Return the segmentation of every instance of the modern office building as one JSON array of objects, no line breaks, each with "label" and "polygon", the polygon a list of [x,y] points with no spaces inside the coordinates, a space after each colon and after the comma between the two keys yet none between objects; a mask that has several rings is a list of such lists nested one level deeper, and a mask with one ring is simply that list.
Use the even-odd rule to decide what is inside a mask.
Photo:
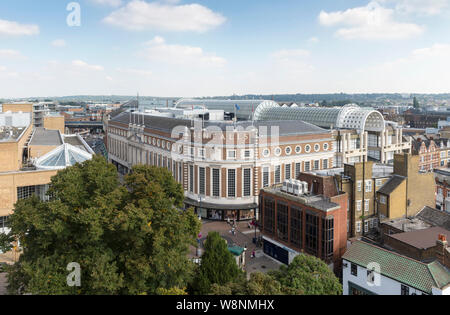
[{"label": "modern office building", "polygon": [[186,109],[176,108],[166,108],[144,113],[122,112],[109,120],[107,126],[108,152],[109,160],[116,165],[121,173],[128,173],[133,165],[144,164],[167,168],[184,188],[186,206],[195,208],[203,218],[219,220],[234,219],[240,220],[253,219],[256,215],[259,192],[261,188],[281,183],[286,179],[293,178],[303,171],[327,169],[333,166],[332,136],[330,131],[301,121],[231,121],[226,119],[226,111],[193,108]]},{"label": "modern office building", "polygon": [[260,227],[263,238],[263,246],[265,254],[285,264],[290,264],[297,255],[305,253],[322,259],[333,269],[337,272],[340,268],[341,257],[346,252],[347,232],[347,206],[348,198],[346,193],[334,190],[328,190],[323,194],[318,194],[314,192],[316,188],[321,192],[326,190],[326,183],[333,179],[329,178],[319,183],[318,187],[310,187],[307,182],[296,180],[285,181],[282,185],[277,185],[262,189],[260,195],[259,209],[260,215]]}]

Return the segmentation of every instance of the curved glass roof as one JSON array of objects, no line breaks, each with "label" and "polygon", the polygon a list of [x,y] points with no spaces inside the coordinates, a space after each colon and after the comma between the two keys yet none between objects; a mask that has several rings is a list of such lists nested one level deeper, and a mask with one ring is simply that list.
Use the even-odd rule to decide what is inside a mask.
[{"label": "curved glass roof", "polygon": [[301,120],[325,128],[343,128],[372,131],[383,131],[385,123],[382,114],[372,109],[364,109],[354,104],[350,104],[340,108],[308,107],[310,108],[298,107],[262,106],[257,108],[254,119],[263,121],[278,120]]},{"label": "curved glass roof", "polygon": [[[263,100],[204,100],[186,99],[182,99],[176,103],[175,107],[178,108],[190,109],[194,107],[206,108],[210,110],[223,110],[226,112],[234,113],[236,110],[237,118],[241,120],[251,120],[254,112],[258,108],[262,106],[266,106],[268,104],[272,107],[280,107],[279,104],[273,101]],[[236,105],[238,105],[239,109],[236,109]]]},{"label": "curved glass roof", "polygon": [[77,163],[81,163],[92,158],[92,154],[88,153],[87,152],[76,147],[66,143],[51,151],[45,155],[40,158],[36,160],[35,164],[36,168],[41,169],[62,169],[71,166],[75,165]]}]

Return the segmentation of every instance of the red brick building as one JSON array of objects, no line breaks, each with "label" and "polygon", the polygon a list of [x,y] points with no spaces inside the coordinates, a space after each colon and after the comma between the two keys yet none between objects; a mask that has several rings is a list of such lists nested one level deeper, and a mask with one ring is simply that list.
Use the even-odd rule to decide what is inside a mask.
[{"label": "red brick building", "polygon": [[264,253],[288,265],[297,254],[306,253],[322,259],[329,265],[333,264],[335,271],[339,270],[341,257],[346,252],[347,236],[347,209],[348,197],[346,193],[338,192],[331,197],[328,189],[322,189],[330,184],[329,179],[323,179],[317,182],[317,192],[326,194],[312,194],[311,187],[304,182],[296,181],[304,184],[302,193],[293,194],[286,191],[280,186],[275,186],[261,190],[259,203],[260,227],[264,242]]},{"label": "red brick building", "polygon": [[420,155],[419,167],[419,171],[427,172],[432,171],[437,168],[447,166],[450,160],[450,141],[447,139],[433,139],[432,137],[422,136],[413,136],[412,149],[413,155]]}]

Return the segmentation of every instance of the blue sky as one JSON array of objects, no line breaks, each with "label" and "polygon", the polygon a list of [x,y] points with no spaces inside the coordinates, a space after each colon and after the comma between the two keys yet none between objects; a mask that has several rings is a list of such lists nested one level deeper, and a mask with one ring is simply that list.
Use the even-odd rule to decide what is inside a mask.
[{"label": "blue sky", "polygon": [[70,1],[60,0],[33,1],[29,0],[0,1],[0,97],[59,96],[81,94],[104,94],[170,96],[206,96],[255,93],[371,93],[375,92],[424,93],[450,92],[448,85],[450,81],[450,0],[318,0],[314,1],[296,0],[159,0],[79,0],[81,26],[68,26],[66,17],[72,12],[65,10]]}]

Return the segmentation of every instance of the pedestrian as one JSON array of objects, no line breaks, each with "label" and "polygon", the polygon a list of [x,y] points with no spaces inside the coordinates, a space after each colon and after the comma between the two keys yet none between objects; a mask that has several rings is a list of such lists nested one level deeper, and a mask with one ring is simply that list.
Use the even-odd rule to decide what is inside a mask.
[{"label": "pedestrian", "polygon": [[253,249],[252,253],[251,258],[255,258],[256,253],[255,252]]}]

